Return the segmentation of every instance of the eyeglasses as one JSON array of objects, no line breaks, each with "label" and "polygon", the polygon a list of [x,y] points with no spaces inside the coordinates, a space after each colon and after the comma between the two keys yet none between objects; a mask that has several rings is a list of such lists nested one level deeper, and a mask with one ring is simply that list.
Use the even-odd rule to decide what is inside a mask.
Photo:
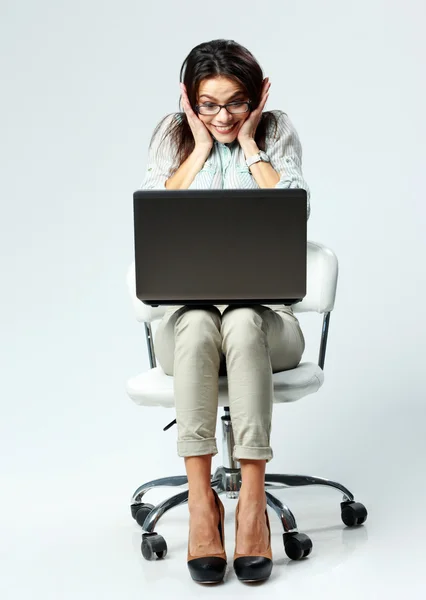
[{"label": "eyeglasses", "polygon": [[240,114],[245,113],[249,111],[251,107],[251,101],[242,102],[236,101],[223,105],[207,103],[200,105],[195,105],[195,111],[202,115],[210,116],[218,114],[222,108],[226,108],[227,111],[232,114]]}]

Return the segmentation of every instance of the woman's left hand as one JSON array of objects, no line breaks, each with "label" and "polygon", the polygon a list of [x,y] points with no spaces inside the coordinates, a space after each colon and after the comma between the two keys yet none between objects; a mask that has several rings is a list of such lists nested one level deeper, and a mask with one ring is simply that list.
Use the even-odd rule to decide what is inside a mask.
[{"label": "woman's left hand", "polygon": [[256,131],[261,118],[262,112],[268,98],[270,85],[269,79],[268,77],[264,79],[262,86],[261,99],[258,107],[250,113],[250,115],[243,123],[238,133],[237,139],[241,146],[241,144],[248,141],[254,140]]}]

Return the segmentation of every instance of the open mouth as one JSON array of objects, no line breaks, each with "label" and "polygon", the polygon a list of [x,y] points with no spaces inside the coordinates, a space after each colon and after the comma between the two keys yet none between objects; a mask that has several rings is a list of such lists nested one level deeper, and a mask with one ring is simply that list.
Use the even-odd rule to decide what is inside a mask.
[{"label": "open mouth", "polygon": [[237,124],[238,123],[234,123],[231,127],[225,128],[221,128],[214,125],[212,126],[216,129],[215,130],[222,134],[227,134],[234,130],[234,129]]}]

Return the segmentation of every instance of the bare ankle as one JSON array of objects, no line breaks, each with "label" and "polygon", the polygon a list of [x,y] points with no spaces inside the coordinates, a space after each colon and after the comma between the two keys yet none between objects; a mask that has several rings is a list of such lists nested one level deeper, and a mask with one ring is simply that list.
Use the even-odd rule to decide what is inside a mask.
[{"label": "bare ankle", "polygon": [[239,503],[241,507],[250,506],[258,508],[261,507],[266,507],[266,495],[264,489],[257,490],[252,488],[253,489],[248,489],[241,487],[239,495]]},{"label": "bare ankle", "polygon": [[188,503],[189,509],[197,508],[203,506],[209,506],[213,504],[215,500],[212,488],[208,487],[210,488],[205,488],[190,490],[188,496]]}]

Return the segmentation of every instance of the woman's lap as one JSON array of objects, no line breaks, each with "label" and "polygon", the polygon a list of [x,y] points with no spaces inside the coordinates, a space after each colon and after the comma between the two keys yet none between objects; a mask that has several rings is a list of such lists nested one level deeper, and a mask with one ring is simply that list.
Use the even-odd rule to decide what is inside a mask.
[{"label": "woman's lap", "polygon": [[[271,362],[272,373],[293,368],[299,363],[305,347],[305,340],[297,318],[287,312],[276,310],[260,305],[249,306],[262,317],[262,322],[266,332]],[[219,329],[225,330],[226,324],[229,319],[232,323],[233,317],[232,313],[240,308],[248,308],[240,306],[227,306],[221,313],[221,308],[213,306],[200,306],[196,307],[186,306],[167,312],[158,326],[155,337],[154,344],[157,358],[166,374],[173,375],[173,351],[175,343],[175,324],[178,317],[195,309],[198,311],[204,309],[207,315],[210,312],[216,313],[216,317],[220,315],[220,319],[215,319]],[[218,376],[227,375],[226,358],[222,352]]]}]

